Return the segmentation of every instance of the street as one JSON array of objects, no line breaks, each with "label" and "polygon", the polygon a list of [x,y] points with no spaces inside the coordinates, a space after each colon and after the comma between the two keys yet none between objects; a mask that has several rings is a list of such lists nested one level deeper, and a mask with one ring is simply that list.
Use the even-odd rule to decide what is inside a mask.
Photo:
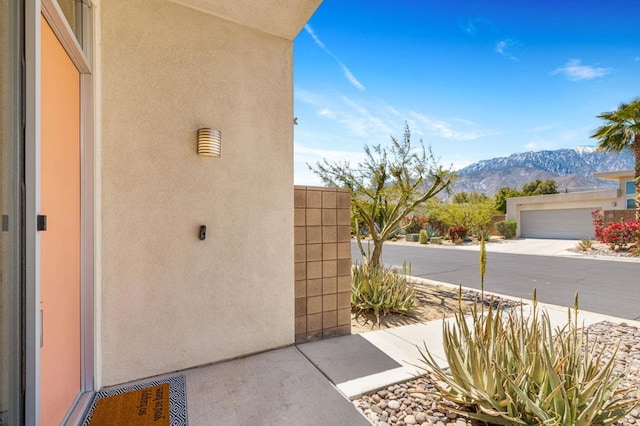
[{"label": "street", "polygon": [[[640,320],[640,263],[576,258],[496,253],[487,253],[487,265],[485,279],[485,290],[520,298],[531,299],[535,287],[539,301],[562,306],[573,306],[575,291],[579,293],[580,309],[614,316],[619,318]],[[480,289],[480,281],[478,252],[451,249],[430,245],[425,247],[385,244],[383,252],[383,261],[385,265],[401,266],[405,260],[411,267],[411,275],[428,279]],[[352,241],[352,257],[355,262],[362,262],[356,243]]]}]

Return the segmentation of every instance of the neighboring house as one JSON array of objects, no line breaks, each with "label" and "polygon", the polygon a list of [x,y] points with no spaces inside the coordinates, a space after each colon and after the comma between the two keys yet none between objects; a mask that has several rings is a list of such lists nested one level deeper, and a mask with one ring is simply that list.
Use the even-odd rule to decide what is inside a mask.
[{"label": "neighboring house", "polygon": [[528,238],[574,239],[593,238],[594,231],[591,214],[595,210],[610,210],[635,209],[635,188],[633,183],[634,171],[630,170],[593,174],[597,178],[620,182],[617,189],[564,193],[536,196],[509,198],[507,202],[507,219],[518,221],[517,236]]},{"label": "neighboring house", "polygon": [[[0,99],[0,143],[2,215],[0,286],[0,424],[57,425],[86,406],[94,389],[293,344],[294,336],[293,41],[322,0],[4,0],[0,2]],[[215,128],[221,130],[222,157],[198,156],[195,146],[198,128]],[[206,239],[200,239],[200,225],[207,225]]]}]

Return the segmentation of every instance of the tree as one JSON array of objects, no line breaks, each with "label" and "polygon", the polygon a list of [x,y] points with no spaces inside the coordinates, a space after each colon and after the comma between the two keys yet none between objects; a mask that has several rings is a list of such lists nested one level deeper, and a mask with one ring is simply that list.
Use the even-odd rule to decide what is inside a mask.
[{"label": "tree", "polygon": [[591,137],[598,140],[598,150],[606,152],[620,153],[624,150],[630,150],[634,153],[635,165],[635,190],[636,220],[640,220],[640,97],[629,103],[621,103],[616,111],[606,112],[596,116],[606,122],[594,131]]},{"label": "tree", "polygon": [[557,194],[558,192],[556,181],[552,179],[547,180],[543,182],[540,178],[536,180],[526,183],[522,187],[521,192],[513,188],[503,187],[498,190],[494,196],[495,209],[500,213],[506,214],[507,206],[507,198],[530,196],[552,194]]},{"label": "tree", "polygon": [[522,187],[522,193],[527,196],[539,195],[552,194],[556,194],[558,193],[556,181],[552,179],[547,180],[543,182],[541,179],[536,179],[536,180],[526,183]]},{"label": "tree", "polygon": [[469,203],[480,203],[489,200],[489,198],[486,194],[482,193],[476,192],[467,193],[466,191],[462,191],[453,195],[452,203],[460,204]]},{"label": "tree", "polygon": [[418,147],[412,147],[410,129],[406,124],[403,137],[400,141],[392,136],[390,147],[364,145],[365,160],[354,168],[347,162],[329,163],[326,159],[308,167],[328,185],[348,188],[352,192],[351,213],[357,229],[364,225],[373,240],[374,250],[368,255],[363,248],[359,233],[356,234],[359,248],[365,262],[372,266],[379,266],[384,242],[391,236],[408,225],[402,221],[419,205],[448,189],[456,175],[439,165],[430,148],[426,150],[421,140]]},{"label": "tree", "polygon": [[510,198],[524,196],[525,194],[515,189],[507,187],[501,187],[497,192],[494,197],[494,202],[496,210],[502,214],[506,214],[507,206],[507,199]]},{"label": "tree", "polygon": [[461,226],[467,228],[470,232],[474,234],[480,231],[486,231],[493,217],[496,213],[494,202],[490,198],[485,199],[479,197],[471,201],[462,203],[456,202],[452,202],[448,204],[442,205],[438,211],[437,219],[448,227]]}]

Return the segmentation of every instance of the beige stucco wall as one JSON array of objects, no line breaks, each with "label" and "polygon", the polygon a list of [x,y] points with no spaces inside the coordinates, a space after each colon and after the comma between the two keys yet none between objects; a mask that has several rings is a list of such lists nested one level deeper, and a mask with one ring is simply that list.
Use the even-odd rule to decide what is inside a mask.
[{"label": "beige stucco wall", "polygon": [[[100,1],[101,94],[99,124],[101,136],[101,205],[99,309],[98,375],[103,386],[248,354],[294,342],[292,76],[292,42],[163,0],[127,1]],[[216,127],[222,131],[222,158],[208,158],[196,156],[196,132],[199,127]],[[207,225],[207,240],[198,240],[199,225]]]},{"label": "beige stucco wall", "polygon": [[554,194],[524,197],[516,197],[507,199],[507,210],[506,219],[518,221],[517,236],[520,237],[520,217],[522,211],[543,210],[575,209],[590,208],[594,210],[601,209],[611,209],[620,204],[621,194],[619,189],[614,189],[610,190],[604,190]]}]

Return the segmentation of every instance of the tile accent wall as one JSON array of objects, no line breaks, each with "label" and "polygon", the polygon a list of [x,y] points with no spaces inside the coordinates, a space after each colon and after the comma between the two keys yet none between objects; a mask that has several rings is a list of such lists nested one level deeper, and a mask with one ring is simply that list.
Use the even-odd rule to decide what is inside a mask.
[{"label": "tile accent wall", "polygon": [[635,210],[604,210],[603,213],[605,226],[614,223],[629,220],[635,218]]},{"label": "tile accent wall", "polygon": [[311,341],[338,335],[350,334],[351,315],[350,308],[351,292],[350,191],[344,189],[303,186],[294,186],[295,264],[295,342]]}]

